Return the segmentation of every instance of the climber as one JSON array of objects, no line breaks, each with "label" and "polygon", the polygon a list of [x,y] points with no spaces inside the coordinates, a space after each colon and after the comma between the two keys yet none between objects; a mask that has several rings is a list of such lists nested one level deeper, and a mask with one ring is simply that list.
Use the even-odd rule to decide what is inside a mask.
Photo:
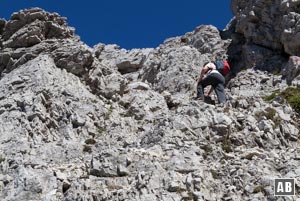
[{"label": "climber", "polygon": [[[221,104],[225,103],[226,99],[224,90],[225,80],[224,76],[217,70],[216,69],[216,65],[212,62],[206,62],[201,71],[200,76],[197,87],[197,96],[195,99],[205,100],[205,98],[209,96],[213,89],[215,90],[218,100],[219,103]],[[208,93],[204,97],[204,88],[210,85],[212,87]]]}]

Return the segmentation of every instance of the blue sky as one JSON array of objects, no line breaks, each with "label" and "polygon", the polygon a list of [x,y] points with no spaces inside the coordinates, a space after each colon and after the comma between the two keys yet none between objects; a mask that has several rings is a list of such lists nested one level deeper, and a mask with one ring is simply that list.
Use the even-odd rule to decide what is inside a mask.
[{"label": "blue sky", "polygon": [[187,0],[183,1],[175,0],[97,0],[6,0],[0,0],[0,18],[9,19],[11,14],[21,9],[33,7],[39,7],[51,12],[56,12],[67,18],[68,25],[76,28],[75,33],[80,36],[82,41],[86,42],[91,47],[98,43],[113,44],[117,44],[123,48],[129,49],[134,48],[156,47],[166,39],[171,37],[184,35],[187,32],[193,31],[195,27],[204,24],[206,25],[211,24],[223,30],[233,16],[230,7],[230,0]]}]

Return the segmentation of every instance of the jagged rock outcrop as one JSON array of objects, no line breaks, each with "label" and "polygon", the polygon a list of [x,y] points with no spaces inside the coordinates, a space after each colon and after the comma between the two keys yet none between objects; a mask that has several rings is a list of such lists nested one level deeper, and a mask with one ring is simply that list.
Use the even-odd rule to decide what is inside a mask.
[{"label": "jagged rock outcrop", "polygon": [[264,46],[270,48],[274,50],[283,50],[287,53],[291,55],[295,55],[299,56],[299,36],[298,31],[299,5],[299,1],[289,0],[283,0],[271,1],[267,0],[259,1],[248,1],[232,0],[231,2],[233,11],[237,19],[237,23],[236,30],[241,33],[243,33],[248,40],[256,44]]},{"label": "jagged rock outcrop", "polygon": [[41,54],[51,54],[55,61],[58,67],[62,67],[75,74],[80,75],[86,74],[86,69],[90,68],[93,62],[92,53],[91,49],[86,45],[82,43],[74,33],[74,28],[68,27],[66,22],[66,18],[61,17],[56,13],[51,14],[39,8],[35,8],[28,10],[22,10],[13,14],[10,21],[6,23],[1,23],[4,27],[2,28],[3,32],[1,35],[2,50],[0,54],[0,72],[3,74],[8,73],[12,70]]},{"label": "jagged rock outcrop", "polygon": [[28,10],[23,10],[20,12],[13,13],[9,22],[5,25],[3,35],[2,33],[3,43],[4,48],[12,48],[29,47],[37,44],[46,39],[50,39],[52,38],[59,39],[59,38],[63,39],[71,37],[74,35],[74,29],[67,26],[65,18],[61,17],[56,13],[50,14],[39,8],[35,8]]},{"label": "jagged rock outcrop", "polygon": [[283,76],[286,80],[289,85],[298,86],[300,85],[299,81],[300,77],[299,78],[300,72],[299,65],[300,57],[296,56],[290,56],[288,62],[284,67],[282,70],[282,74]]},{"label": "jagged rock outcrop", "polygon": [[285,67],[288,61],[288,55],[295,56],[299,56],[299,32],[298,28],[299,20],[299,1],[289,0],[281,0],[271,1],[267,0],[257,1],[231,0],[231,8],[235,16],[235,20],[231,23],[235,23],[235,31],[243,37],[235,37],[236,43],[240,43],[241,47],[237,49],[235,45],[230,50],[231,54],[237,55],[237,57],[243,57],[242,62],[238,62],[239,68],[257,67],[261,69],[271,71],[269,70],[279,71],[286,68]]},{"label": "jagged rock outcrop", "polygon": [[183,36],[183,40],[186,41],[187,44],[192,46],[196,48],[197,50],[203,54],[207,53],[213,56],[212,60],[213,59],[219,58],[219,59],[223,58],[227,59],[226,54],[230,41],[228,40],[221,40],[220,32],[219,31],[216,27],[212,26],[198,26],[193,32],[185,34],[185,36]]},{"label": "jagged rock outcrop", "polygon": [[[0,190],[0,198],[5,201],[20,200],[85,200],[163,200],[274,200],[274,178],[296,178],[296,192],[300,190],[299,134],[299,113],[290,106],[286,100],[275,94],[287,88],[288,84],[299,85],[299,57],[291,53],[296,49],[283,37],[274,37],[283,33],[282,23],[275,27],[273,22],[282,18],[278,13],[295,11],[296,1],[276,1],[271,6],[270,1],[234,1],[231,6],[236,16],[223,32],[212,26],[202,25],[184,35],[168,39],[158,47],[152,48],[125,50],[116,45],[98,44],[91,49],[74,34],[74,29],[67,26],[66,19],[38,8],[27,9],[13,14],[9,21],[0,20]],[[209,104],[194,100],[197,77],[204,62],[220,57],[230,59],[233,72],[226,89],[228,100],[225,105]],[[247,30],[256,22],[259,30]],[[266,33],[263,43],[257,33]],[[295,23],[290,22],[291,30],[296,30]],[[258,17],[250,17],[252,8]],[[291,54],[288,62],[285,54]],[[212,94],[212,103],[217,99]],[[274,98],[266,101],[268,95]],[[276,20],[269,21],[274,15]]]}]

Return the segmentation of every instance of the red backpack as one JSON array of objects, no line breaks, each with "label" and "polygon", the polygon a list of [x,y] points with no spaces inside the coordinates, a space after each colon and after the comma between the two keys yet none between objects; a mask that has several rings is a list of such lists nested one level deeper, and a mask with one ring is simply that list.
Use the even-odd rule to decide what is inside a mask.
[{"label": "red backpack", "polygon": [[217,60],[213,63],[216,65],[216,69],[224,76],[230,71],[230,66],[228,62],[227,61]]}]

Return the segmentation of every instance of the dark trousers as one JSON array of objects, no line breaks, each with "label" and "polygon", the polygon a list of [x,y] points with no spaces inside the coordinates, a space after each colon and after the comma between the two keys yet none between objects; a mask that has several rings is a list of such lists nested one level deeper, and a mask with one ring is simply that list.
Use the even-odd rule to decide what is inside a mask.
[{"label": "dark trousers", "polygon": [[201,81],[198,83],[197,90],[197,97],[201,97],[204,101],[204,88],[210,85],[213,87],[216,93],[218,100],[219,103],[224,103],[226,100],[224,89],[225,82],[225,78],[220,74],[218,73],[211,73]]}]

